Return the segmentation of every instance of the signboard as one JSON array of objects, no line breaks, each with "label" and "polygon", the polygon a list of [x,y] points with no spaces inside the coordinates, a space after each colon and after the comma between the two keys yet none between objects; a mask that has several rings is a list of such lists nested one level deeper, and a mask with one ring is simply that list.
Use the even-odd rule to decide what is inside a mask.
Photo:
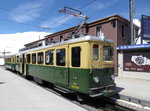
[{"label": "signboard", "polygon": [[150,40],[150,16],[142,15],[141,24],[141,35],[142,39],[149,40]]},{"label": "signboard", "polygon": [[145,51],[141,50],[133,50],[135,51],[131,50],[133,51],[124,51],[124,55],[123,60],[124,61],[123,66],[124,71],[131,71],[146,72],[150,72],[150,54],[149,50],[143,50]]},{"label": "signboard", "polygon": [[146,48],[150,48],[150,44],[139,44],[135,45],[129,45],[119,46],[118,45],[117,50],[126,50],[129,49],[127,50],[135,49]]}]

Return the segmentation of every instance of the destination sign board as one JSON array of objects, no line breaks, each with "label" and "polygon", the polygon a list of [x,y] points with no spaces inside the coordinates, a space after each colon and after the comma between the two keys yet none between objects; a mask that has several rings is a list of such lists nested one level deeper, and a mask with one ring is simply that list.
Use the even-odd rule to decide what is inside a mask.
[{"label": "destination sign board", "polygon": [[142,39],[150,40],[150,16],[142,15],[141,24],[141,35]]}]

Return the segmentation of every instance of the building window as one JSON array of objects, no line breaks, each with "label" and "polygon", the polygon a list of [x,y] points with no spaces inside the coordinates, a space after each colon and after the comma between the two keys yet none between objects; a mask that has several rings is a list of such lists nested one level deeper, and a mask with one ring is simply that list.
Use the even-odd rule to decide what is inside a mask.
[{"label": "building window", "polygon": [[45,63],[48,65],[53,65],[54,63],[53,64],[54,60],[54,50],[49,50],[51,51],[47,51],[45,56],[47,57],[45,57],[46,59]]},{"label": "building window", "polygon": [[65,53],[65,49],[57,49],[56,52],[56,64],[59,66],[65,66],[65,60],[66,54]]},{"label": "building window", "polygon": [[63,36],[60,36],[60,42],[64,41]]},{"label": "building window", "polygon": [[30,63],[30,54],[27,54],[27,63]]},{"label": "building window", "polygon": [[96,61],[99,59],[99,46],[96,44],[94,44],[93,47],[93,60]]},{"label": "building window", "polygon": [[112,61],[113,59],[113,47],[109,46],[103,46],[103,60],[106,61]]},{"label": "building window", "polygon": [[36,53],[35,53],[33,54],[32,55],[32,64],[36,64]]},{"label": "building window", "polygon": [[80,57],[81,53],[80,55],[81,51],[81,48],[79,47],[73,47],[72,50],[72,67],[80,67]]},{"label": "building window", "polygon": [[125,29],[124,25],[121,25],[121,28],[122,36],[123,38],[125,33]]},{"label": "building window", "polygon": [[38,53],[38,64],[43,64],[43,60],[44,60],[43,56],[43,52],[39,52],[41,53]]},{"label": "building window", "polygon": [[99,37],[102,35],[102,26],[98,26],[97,28],[96,26],[96,36]]}]

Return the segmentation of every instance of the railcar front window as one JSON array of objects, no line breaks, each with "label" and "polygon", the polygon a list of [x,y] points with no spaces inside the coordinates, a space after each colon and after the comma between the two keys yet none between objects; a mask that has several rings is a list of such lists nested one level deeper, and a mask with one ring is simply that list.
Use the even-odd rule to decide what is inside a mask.
[{"label": "railcar front window", "polygon": [[44,60],[43,56],[43,52],[39,53],[38,54],[38,64],[43,64],[43,58]]},{"label": "railcar front window", "polygon": [[72,67],[80,67],[80,56],[81,48],[79,47],[73,47],[72,50]]},{"label": "railcar front window", "polygon": [[49,63],[49,65],[53,65],[53,62],[54,50],[51,50],[46,52],[46,58],[45,56],[46,60],[45,62],[48,66]]},{"label": "railcar front window", "polygon": [[94,44],[93,47],[93,60],[96,61],[99,59],[99,46],[96,44]]},{"label": "railcar front window", "polygon": [[65,60],[66,54],[65,53],[65,49],[57,49],[56,52],[56,64],[59,66],[65,66]]},{"label": "railcar front window", "polygon": [[113,47],[111,46],[103,46],[103,60],[106,61],[112,61],[113,59]]}]

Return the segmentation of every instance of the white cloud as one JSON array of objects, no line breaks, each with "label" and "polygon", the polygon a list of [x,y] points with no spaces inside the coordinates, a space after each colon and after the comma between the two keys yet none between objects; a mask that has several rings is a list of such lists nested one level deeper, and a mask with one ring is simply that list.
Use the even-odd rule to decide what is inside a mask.
[{"label": "white cloud", "polygon": [[53,28],[57,27],[65,23],[74,18],[73,16],[61,16],[59,17],[55,17],[51,18],[48,20],[42,23],[40,26],[44,27],[48,27]]},{"label": "white cloud", "polygon": [[40,15],[41,10],[42,12],[42,6],[43,8],[44,4],[43,2],[26,2],[28,3],[23,3],[19,5],[16,9],[12,10],[12,12],[10,14],[11,19],[12,19],[17,22],[23,22],[21,23],[29,21],[33,19],[33,17],[39,17]]},{"label": "white cloud", "polygon": [[49,34],[51,33],[41,32],[25,32],[21,33],[7,34],[0,34],[0,52],[3,52],[5,48],[6,53],[7,52],[12,52],[8,54],[13,54],[18,52],[19,49],[24,47],[24,44],[26,44],[37,40],[44,38],[44,36]]}]

